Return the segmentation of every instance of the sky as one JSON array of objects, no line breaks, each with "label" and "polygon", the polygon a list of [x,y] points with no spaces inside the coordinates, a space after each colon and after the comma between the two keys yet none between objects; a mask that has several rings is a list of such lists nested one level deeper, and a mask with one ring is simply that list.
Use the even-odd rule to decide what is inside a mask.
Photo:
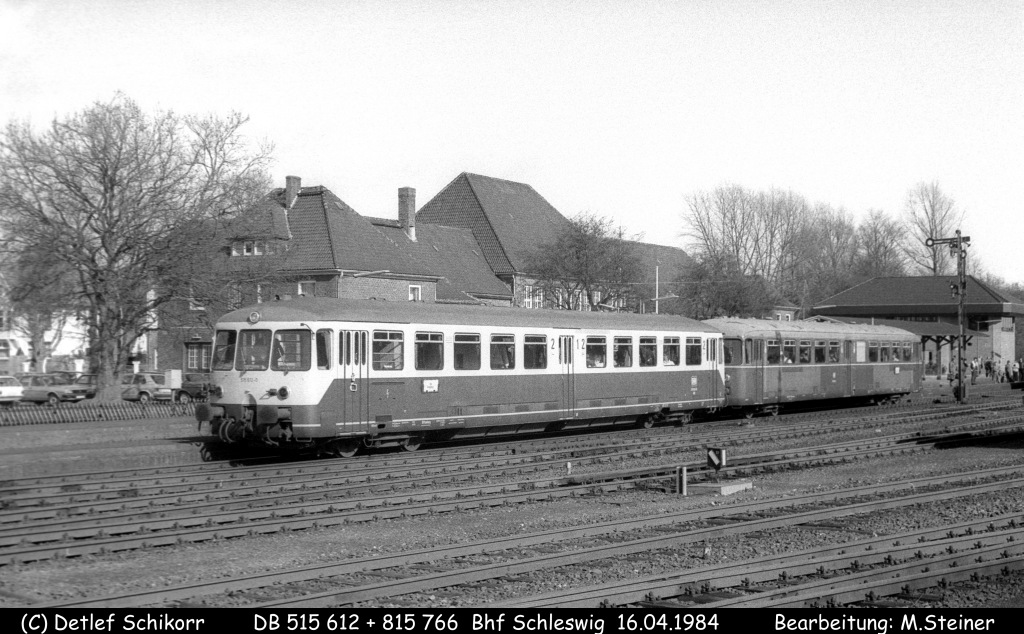
[{"label": "sky", "polygon": [[858,222],[871,208],[902,215],[908,191],[917,183],[936,181],[967,215],[961,230],[971,238],[970,258],[1006,281],[1024,283],[1019,187],[1024,179],[1024,0],[810,0],[546,1],[421,0],[417,1],[160,0],[0,1],[0,123],[17,118],[40,126],[122,92],[146,109],[224,115],[236,110],[250,117],[245,134],[274,143],[273,181],[283,187],[286,174],[300,176],[304,185],[325,185],[362,215],[396,218],[398,187],[415,187],[420,207],[464,171],[529,184],[567,218],[584,211],[607,217],[648,242],[687,247],[684,213],[688,196],[732,183],[754,190],[785,189],[847,211]]}]

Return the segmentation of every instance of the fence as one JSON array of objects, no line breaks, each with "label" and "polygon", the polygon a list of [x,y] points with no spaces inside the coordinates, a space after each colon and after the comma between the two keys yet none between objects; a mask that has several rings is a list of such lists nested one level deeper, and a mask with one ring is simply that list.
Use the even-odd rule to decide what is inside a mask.
[{"label": "fence", "polygon": [[131,402],[92,404],[80,403],[74,404],[65,404],[55,407],[28,405],[21,405],[8,408],[0,408],[0,426],[6,426],[105,421],[130,420],[194,416],[196,406],[192,403],[150,403],[144,404]]}]

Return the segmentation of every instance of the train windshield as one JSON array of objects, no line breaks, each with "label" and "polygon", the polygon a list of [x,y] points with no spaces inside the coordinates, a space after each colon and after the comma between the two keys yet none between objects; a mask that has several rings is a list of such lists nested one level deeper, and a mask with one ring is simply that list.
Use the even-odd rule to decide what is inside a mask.
[{"label": "train windshield", "polygon": [[237,336],[237,332],[233,330],[220,330],[216,332],[212,369],[215,370],[229,370],[233,369]]}]

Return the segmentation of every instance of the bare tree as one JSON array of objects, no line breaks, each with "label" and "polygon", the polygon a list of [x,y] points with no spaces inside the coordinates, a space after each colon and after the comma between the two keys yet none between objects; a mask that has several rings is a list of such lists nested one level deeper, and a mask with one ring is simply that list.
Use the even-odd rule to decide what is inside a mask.
[{"label": "bare tree", "polygon": [[137,338],[154,324],[158,308],[168,302],[191,298],[196,282],[215,272],[209,263],[222,247],[221,222],[251,208],[270,188],[266,172],[270,148],[263,145],[252,150],[239,131],[248,119],[236,112],[223,119],[215,116],[180,116],[168,111],[147,115],[133,101],[120,94],[109,102],[97,104],[36,131],[26,122],[10,122],[0,135],[0,211],[10,227],[1,244],[6,251],[24,253],[45,244],[49,258],[74,273],[74,297],[81,304],[90,342],[90,362],[98,377],[98,398],[119,398],[117,379]]},{"label": "bare tree", "polygon": [[782,293],[802,282],[800,268],[806,255],[800,248],[809,212],[809,208],[804,198],[794,193],[774,189],[764,192],[750,192],[738,186],[724,186],[708,192],[694,194],[687,200],[688,208],[683,217],[688,228],[683,234],[691,239],[692,251],[703,261],[712,263],[730,262],[743,275],[760,277],[771,287]]},{"label": "bare tree", "polygon": [[584,212],[572,217],[567,226],[552,242],[541,247],[531,257],[533,265],[528,274],[536,279],[538,286],[543,290],[545,299],[558,309],[579,310],[586,304],[593,308],[633,301],[633,287],[640,282],[640,260],[633,251],[621,227],[616,228],[611,220]]},{"label": "bare tree", "polygon": [[29,359],[31,371],[41,371],[46,366],[46,362],[61,343],[66,324],[79,312],[73,294],[73,278],[70,271],[62,264],[47,257],[45,248],[38,248],[5,259],[4,265],[3,290],[9,305],[12,329],[28,340],[31,354]]},{"label": "bare tree", "polygon": [[937,182],[920,183],[909,191],[906,203],[906,222],[908,229],[905,253],[914,266],[929,275],[943,275],[955,272],[956,262],[951,256],[946,245],[928,247],[925,240],[951,237],[961,225],[965,215],[964,211],[958,209],[953,199],[944,193]]},{"label": "bare tree", "polygon": [[859,241],[857,258],[853,269],[858,280],[864,280],[876,277],[901,276],[906,274],[905,245],[905,230],[898,220],[891,218],[881,210],[871,210],[858,228]]},{"label": "bare tree", "polygon": [[675,281],[675,286],[686,315],[695,319],[707,319],[721,316],[760,317],[769,310],[774,303],[772,293],[761,276],[743,274],[739,263],[702,257],[691,264]]}]

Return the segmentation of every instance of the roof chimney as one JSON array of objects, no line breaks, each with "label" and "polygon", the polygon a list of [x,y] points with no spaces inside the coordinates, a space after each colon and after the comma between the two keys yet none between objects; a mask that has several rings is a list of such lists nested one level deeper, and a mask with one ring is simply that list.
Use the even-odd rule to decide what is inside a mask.
[{"label": "roof chimney", "polygon": [[411,240],[416,241],[415,226],[415,189],[410,187],[404,187],[398,189],[399,203],[399,223]]},{"label": "roof chimney", "polygon": [[297,176],[286,176],[285,199],[285,207],[289,209],[293,206],[301,188],[301,178]]}]

